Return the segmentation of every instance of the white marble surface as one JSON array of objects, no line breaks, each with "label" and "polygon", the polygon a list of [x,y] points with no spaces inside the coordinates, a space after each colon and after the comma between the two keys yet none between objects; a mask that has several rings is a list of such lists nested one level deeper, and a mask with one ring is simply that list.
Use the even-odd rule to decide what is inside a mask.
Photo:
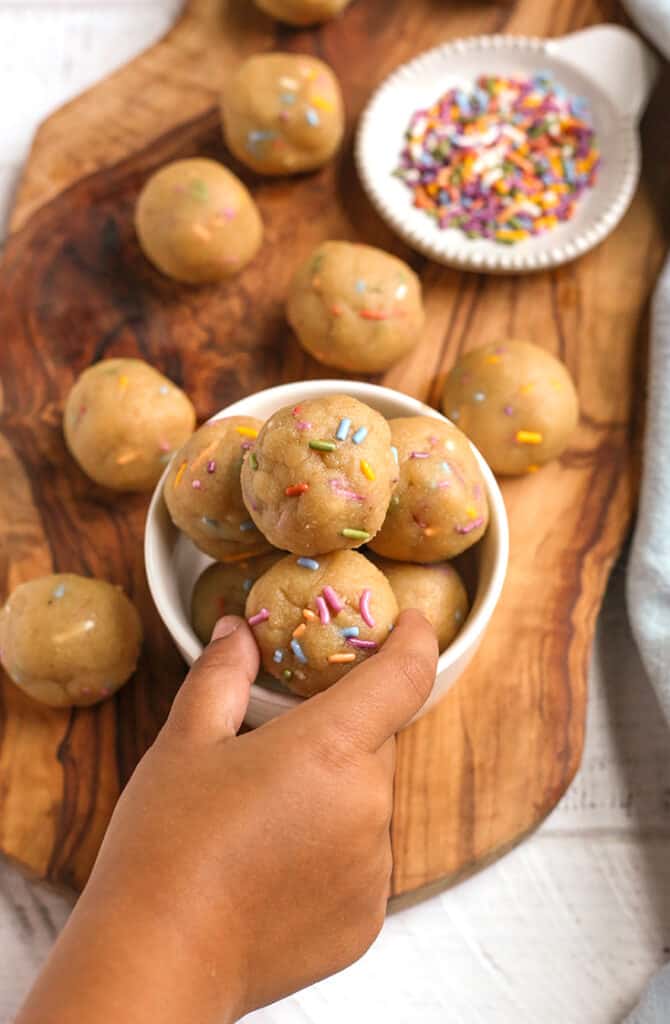
[{"label": "white marble surface", "polygon": [[[621,568],[615,575],[601,619],[593,664],[586,753],[574,786],[544,826],[521,847],[478,876],[418,906],[391,914],[379,941],[362,961],[346,972],[249,1018],[255,1024],[419,1024],[615,1024],[634,1002],[648,975],[670,955],[670,741],[630,641],[623,603]],[[169,25],[180,0],[0,0],[0,96],[13,98],[3,104],[0,162],[0,222],[8,207],[14,182],[36,124],[46,113],[151,42]],[[67,914],[68,901],[24,880],[8,865],[0,865],[0,1024],[8,1024]]]}]

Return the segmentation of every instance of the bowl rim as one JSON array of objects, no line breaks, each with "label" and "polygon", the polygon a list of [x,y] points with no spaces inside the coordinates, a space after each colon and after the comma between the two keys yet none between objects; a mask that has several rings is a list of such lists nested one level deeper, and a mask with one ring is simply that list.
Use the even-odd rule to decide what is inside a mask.
[{"label": "bowl rim", "polygon": [[[447,671],[478,644],[493,614],[504,586],[509,558],[509,526],[503,496],[494,474],[477,448],[469,442],[485,481],[490,514],[488,529],[493,531],[494,558],[489,585],[484,592],[479,607],[468,615],[464,624],[454,640],[439,656],[436,677]],[[254,415],[248,404],[256,400],[272,401],[278,409],[293,402],[344,393],[376,408],[374,397],[405,405],[404,415],[425,415],[435,419],[452,422],[439,412],[418,399],[397,390],[366,382],[337,379],[318,379],[281,384],[253,393],[225,407],[208,419],[206,423],[237,415]],[[181,653],[187,652],[195,661],[204,648],[193,632],[185,615],[180,615],[167,598],[159,580],[161,558],[158,543],[160,528],[158,518],[160,506],[169,520],[163,497],[164,487],[170,468],[168,464],[153,492],[146,517],[144,543],[145,571],[151,597],[161,619]],[[250,702],[288,709],[300,705],[305,698],[268,689],[255,681],[251,687]]]}]

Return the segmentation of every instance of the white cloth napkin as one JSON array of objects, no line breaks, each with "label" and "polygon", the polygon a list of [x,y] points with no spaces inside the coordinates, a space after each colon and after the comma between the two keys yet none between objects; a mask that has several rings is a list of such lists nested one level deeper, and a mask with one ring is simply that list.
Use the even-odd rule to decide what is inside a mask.
[{"label": "white cloth napkin", "polygon": [[[666,398],[670,389],[670,259],[663,270],[656,288],[652,308],[646,432],[641,500],[627,577],[628,610],[633,632],[646,670],[667,719],[670,724],[670,530],[667,525],[670,506],[670,404]],[[641,31],[670,60],[670,0],[624,0],[624,5]],[[656,974],[639,1004],[626,1020],[626,1024],[670,1024],[670,964]]]}]

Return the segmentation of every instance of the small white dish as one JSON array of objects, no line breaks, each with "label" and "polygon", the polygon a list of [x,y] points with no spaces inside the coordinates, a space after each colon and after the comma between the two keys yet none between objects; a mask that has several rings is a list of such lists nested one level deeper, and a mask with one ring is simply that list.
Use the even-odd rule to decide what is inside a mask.
[{"label": "small white dish", "polygon": [[[616,25],[601,25],[555,39],[495,35],[466,38],[449,42],[421,55],[396,70],[376,91],[361,117],[356,144],[356,160],[362,183],[378,212],[409,245],[438,262],[473,271],[515,273],[539,270],[569,262],[601,242],[621,220],[632,199],[641,172],[638,121],[646,104],[658,70],[658,62],[646,45],[633,33]],[[589,104],[602,158],[596,185],[582,196],[574,219],[543,234],[509,246],[485,239],[470,239],[456,229],[442,229],[423,211],[413,206],[411,190],[393,174],[399,161],[408,124],[415,111],[429,105],[451,87],[469,88],[480,74],[531,74],[548,70],[569,93],[585,98]]]},{"label": "small white dish", "polygon": [[[186,662],[190,665],[201,655],[203,648],[190,623],[190,606],[192,590],[200,574],[212,560],[196,549],[189,539],[175,528],[170,519],[163,497],[167,468],[152,497],[145,528],[145,562],[150,591],[159,614]],[[508,522],[502,494],[488,465],[473,446],[484,477],[490,509],[490,526],[477,548],[479,555],[477,588],[470,613],[460,633],[439,659],[436,681],[431,697],[420,713],[424,713],[440,699],[465,669],[476,652],[500,597],[507,569],[509,548]],[[282,385],[248,396],[218,413],[213,419],[236,415],[255,416],[263,421],[282,407],[306,400],[345,392],[376,409],[387,417],[423,415],[444,420],[440,413],[417,400],[393,390],[366,383],[335,380],[317,380]],[[257,726],[298,705],[302,699],[255,683],[252,687],[246,723]]]}]

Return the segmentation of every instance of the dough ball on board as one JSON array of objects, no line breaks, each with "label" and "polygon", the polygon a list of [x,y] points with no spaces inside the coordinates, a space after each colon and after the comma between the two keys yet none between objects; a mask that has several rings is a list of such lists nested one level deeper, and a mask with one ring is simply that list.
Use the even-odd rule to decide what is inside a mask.
[{"label": "dough ball on board", "polygon": [[105,581],[68,574],[57,574],[36,579],[20,585],[14,590],[0,613],[0,648],[2,665],[17,686],[36,701],[55,707],[86,706],[97,703],[117,691],[134,672],[142,644],[142,626],[136,609],[120,588]]},{"label": "dough ball on board", "polygon": [[294,54],[270,53],[253,56],[244,62],[226,86],[221,102],[224,135],[228,147],[239,160],[260,174],[279,176],[315,170],[329,161],[338,149],[344,133],[345,117],[341,91],[335,75],[327,65],[316,58]]},{"label": "dough ball on board", "polygon": [[287,318],[304,349],[326,365],[358,373],[383,372],[419,343],[425,319],[419,278],[406,263],[380,249],[343,241],[328,241],[319,246],[297,271],[291,284],[287,302]]},{"label": "dough ball on board", "polygon": [[117,491],[151,491],[157,483],[174,451],[181,447],[194,430],[196,419],[193,405],[183,391],[151,366],[139,359],[106,359],[86,369],[73,385],[65,404],[63,428],[69,450],[84,472],[97,483]]},{"label": "dough ball on board", "polygon": [[198,158],[175,161],[158,170],[146,183],[138,199],[135,215],[135,226],[140,245],[147,259],[165,275],[180,282],[196,285],[216,283],[241,271],[255,256],[262,242],[263,228],[258,208],[245,186],[232,172],[213,160]]},{"label": "dough ball on board", "polygon": [[562,454],[576,429],[579,417],[578,395],[566,366],[544,349],[527,342],[509,340],[487,345],[469,352],[458,361],[447,377],[442,404],[443,412],[468,435],[495,472],[501,475],[517,475],[531,472]]}]

